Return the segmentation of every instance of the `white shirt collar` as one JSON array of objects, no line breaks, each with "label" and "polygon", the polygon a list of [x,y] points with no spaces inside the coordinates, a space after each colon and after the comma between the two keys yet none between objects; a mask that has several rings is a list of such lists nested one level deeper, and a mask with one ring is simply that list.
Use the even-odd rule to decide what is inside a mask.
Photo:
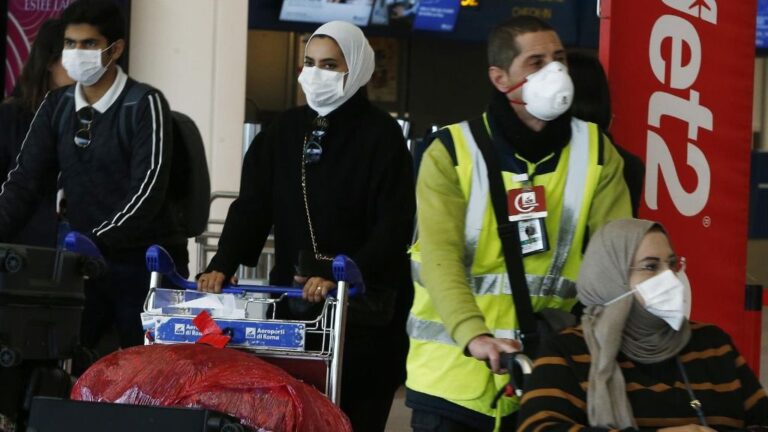
[{"label": "white shirt collar", "polygon": [[[127,75],[122,70],[120,66],[116,66],[117,70],[117,75],[115,80],[109,89],[96,103],[92,104],[92,108],[101,113],[105,112],[115,101],[121,93],[124,88],[127,81]],[[75,108],[77,112],[84,107],[90,105],[84,97],[81,83],[77,82],[75,90]]]}]

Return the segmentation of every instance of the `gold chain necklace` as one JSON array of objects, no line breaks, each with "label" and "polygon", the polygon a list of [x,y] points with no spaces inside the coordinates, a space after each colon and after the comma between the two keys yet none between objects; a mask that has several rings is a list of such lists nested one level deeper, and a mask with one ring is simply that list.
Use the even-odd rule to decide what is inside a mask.
[{"label": "gold chain necklace", "polygon": [[309,208],[307,187],[306,174],[306,149],[308,140],[305,134],[301,163],[301,182],[305,211],[313,249],[314,256],[316,260],[329,261],[333,261],[334,258],[320,253],[318,248],[315,234]]}]

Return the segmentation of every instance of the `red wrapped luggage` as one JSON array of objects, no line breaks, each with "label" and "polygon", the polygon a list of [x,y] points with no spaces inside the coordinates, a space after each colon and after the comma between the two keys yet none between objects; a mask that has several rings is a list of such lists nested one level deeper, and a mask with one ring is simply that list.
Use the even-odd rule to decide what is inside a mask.
[{"label": "red wrapped luggage", "polygon": [[135,347],[116,352],[100,360],[81,376],[72,390],[71,397],[76,400],[111,402],[163,406],[199,407],[218,411],[240,419],[244,425],[258,430],[273,431],[352,431],[349,421],[343,412],[316,389],[294,378],[283,370],[247,353],[229,349],[218,349],[199,344],[157,345]]}]

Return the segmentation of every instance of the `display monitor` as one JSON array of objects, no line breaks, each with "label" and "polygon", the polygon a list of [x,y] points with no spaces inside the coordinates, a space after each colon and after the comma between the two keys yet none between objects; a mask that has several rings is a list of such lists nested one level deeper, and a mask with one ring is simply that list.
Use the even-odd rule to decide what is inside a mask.
[{"label": "display monitor", "polygon": [[329,21],[338,20],[347,21],[359,26],[367,26],[369,22],[372,8],[374,0],[284,0],[280,12],[279,19],[282,21],[291,21],[317,23],[325,23]]},{"label": "display monitor", "polygon": [[453,31],[459,11],[459,2],[455,0],[420,0],[419,5],[414,22],[414,29],[420,30],[449,32]]},{"label": "display monitor", "polygon": [[419,0],[374,0],[374,4],[372,12],[371,24],[387,26],[388,25],[411,28],[415,17],[419,7]]},{"label": "display monitor", "polygon": [[768,0],[758,0],[757,18],[756,27],[756,46],[759,50],[768,51]]}]

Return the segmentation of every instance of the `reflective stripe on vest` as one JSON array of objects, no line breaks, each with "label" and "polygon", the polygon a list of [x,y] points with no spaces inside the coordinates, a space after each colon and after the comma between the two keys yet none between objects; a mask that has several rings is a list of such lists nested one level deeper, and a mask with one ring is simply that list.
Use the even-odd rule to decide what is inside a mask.
[{"label": "reflective stripe on vest", "polygon": [[573,241],[580,214],[586,182],[587,173],[589,166],[589,131],[586,123],[573,118],[571,122],[572,136],[568,170],[564,192],[564,200],[561,212],[561,220],[556,248],[547,275],[539,286],[528,284],[530,292],[552,291],[553,285],[558,284]]},{"label": "reflective stripe on vest", "polygon": [[[455,345],[455,341],[450,336],[443,323],[435,321],[421,319],[410,313],[407,322],[407,332],[412,339],[435,342],[451,345]],[[472,277],[470,285],[474,296],[493,295],[512,295],[508,274],[490,274]],[[557,284],[545,283],[544,279],[549,276],[525,275],[529,286],[534,286],[541,290],[543,287],[554,288],[554,292],[548,293],[540,292],[535,295],[548,296],[555,296],[567,299],[575,297],[576,293],[575,282],[560,277]],[[494,335],[499,338],[519,339],[519,329],[494,329]]]},{"label": "reflective stripe on vest", "polygon": [[[554,296],[566,299],[570,299],[576,297],[576,287],[575,282],[563,277],[555,278],[549,275],[543,276],[538,275],[526,274],[526,279],[531,296]],[[511,295],[512,292],[508,274],[490,274],[474,276],[469,276],[468,281],[474,296],[487,295],[496,295],[507,294]],[[420,275],[420,266],[418,262],[411,261],[412,273],[412,277],[415,282],[423,286]]]},{"label": "reflective stripe on vest", "polygon": [[[412,314],[410,314],[407,320],[407,331],[412,339],[440,343],[450,345],[457,345],[451,337],[445,327],[442,323],[433,321],[420,319]],[[494,336],[497,338],[515,339],[520,340],[520,331],[517,329],[494,329]]]},{"label": "reflective stripe on vest", "polygon": [[469,126],[467,122],[461,122],[459,126],[464,137],[465,137],[472,162],[471,185],[465,216],[465,256],[467,269],[471,268],[474,258],[480,234],[483,228],[483,221],[488,202],[489,190],[489,183],[487,169],[483,156],[472,135]]}]

